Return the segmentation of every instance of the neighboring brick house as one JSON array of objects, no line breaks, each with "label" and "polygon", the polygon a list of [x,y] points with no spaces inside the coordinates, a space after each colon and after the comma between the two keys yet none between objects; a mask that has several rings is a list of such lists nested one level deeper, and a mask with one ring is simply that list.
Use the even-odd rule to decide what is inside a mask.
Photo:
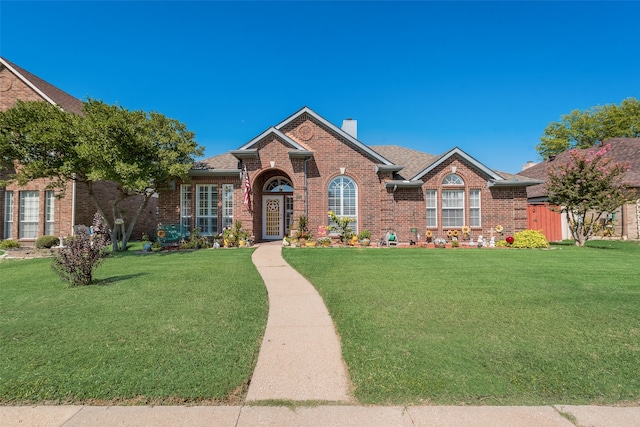
[{"label": "neighboring brick house", "polygon": [[[354,228],[356,232],[368,228],[372,233],[372,240],[376,241],[389,230],[397,232],[401,241],[417,240],[424,241],[425,230],[431,230],[434,236],[442,236],[448,231],[470,225],[474,239],[481,235],[487,238],[493,234],[496,225],[503,225],[505,235],[526,229],[527,187],[540,182],[527,178],[494,171],[458,148],[454,148],[439,156],[435,156],[399,146],[368,146],[357,139],[357,122],[347,118],[339,128],[305,106],[275,126],[271,127],[238,149],[205,160],[197,164],[190,172],[190,182],[177,182],[175,188],[159,192],[159,220],[166,224],[180,224],[185,231],[198,226],[203,234],[217,234],[238,219],[259,241],[281,239],[302,215],[306,215],[315,238],[318,228],[329,225],[327,212],[332,209],[337,215],[355,218]],[[248,204],[244,203],[244,172],[246,168],[250,188]]]},{"label": "neighboring brick house", "polygon": [[[560,214],[555,207],[549,204],[544,183],[527,187],[528,203],[528,227],[534,229],[541,229],[549,240],[572,239],[565,214]],[[597,233],[600,235],[610,235],[617,238],[640,239],[640,198],[639,198],[624,205],[601,219],[603,228]],[[640,138],[614,138],[606,141],[602,145],[610,145],[610,149],[606,154],[615,162],[627,162],[630,168],[622,177],[622,183],[635,190],[640,197]],[[549,168],[568,162],[569,152],[565,151],[542,162],[534,165],[522,171],[518,175],[542,181],[546,181]],[[606,225],[612,225],[611,233],[607,230]],[[584,152],[591,149],[583,149]]]},{"label": "neighboring brick house", "polygon": [[[23,246],[31,246],[37,237],[44,235],[52,235],[63,237],[73,235],[73,225],[90,225],[97,209],[89,196],[86,186],[73,181],[66,184],[63,197],[59,188],[49,188],[50,181],[45,179],[37,179],[22,187],[14,183],[0,189],[0,238],[19,240]],[[41,101],[57,105],[65,111],[82,115],[83,102],[5,59],[0,56],[0,111],[4,111],[12,107],[18,101]],[[155,229],[157,198],[151,198],[144,215],[140,215],[132,239],[144,232],[153,233]],[[109,182],[97,182],[94,187],[100,203],[105,209],[109,206],[106,202],[113,199],[116,193],[114,184]],[[123,218],[127,221],[129,213],[133,213],[135,207],[140,205],[136,197],[132,199],[125,209],[129,208],[129,212],[123,212]],[[5,178],[15,171],[9,170],[0,170],[0,177]]]}]

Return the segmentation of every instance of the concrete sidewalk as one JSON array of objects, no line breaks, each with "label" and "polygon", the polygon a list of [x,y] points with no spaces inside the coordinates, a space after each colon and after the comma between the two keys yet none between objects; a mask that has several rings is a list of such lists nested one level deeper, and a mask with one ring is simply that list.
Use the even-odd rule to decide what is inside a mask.
[{"label": "concrete sidewalk", "polygon": [[413,427],[417,426],[442,427],[497,427],[502,426],[525,427],[636,427],[640,426],[640,408],[634,407],[554,406],[526,407],[479,407],[431,406],[413,407],[391,406],[380,407],[346,406],[325,406],[296,408],[255,406],[158,406],[154,407],[136,406],[38,406],[34,407],[0,407],[0,427],[28,426],[33,427],[121,426],[160,427],[188,426],[193,427],[205,426],[226,427],[280,426],[353,426],[382,427],[399,426]]}]

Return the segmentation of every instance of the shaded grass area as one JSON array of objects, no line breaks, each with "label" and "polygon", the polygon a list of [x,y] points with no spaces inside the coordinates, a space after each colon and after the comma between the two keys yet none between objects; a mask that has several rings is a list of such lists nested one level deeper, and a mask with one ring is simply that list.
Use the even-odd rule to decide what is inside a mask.
[{"label": "shaded grass area", "polygon": [[234,402],[243,396],[255,364],[267,317],[267,300],[264,285],[250,258],[253,250],[206,250],[142,255],[129,252],[109,257],[95,274],[96,285],[71,289],[50,269],[51,259],[6,260],[0,261],[0,402],[82,402],[173,403],[195,401]]},{"label": "shaded grass area", "polygon": [[305,250],[286,249],[282,252],[286,260],[310,280],[323,296],[341,336],[344,357],[356,389],[354,394],[362,403],[395,404],[473,404],[514,405],[639,403],[640,396],[640,245],[632,242],[589,242],[589,247],[560,246],[552,250],[374,249],[345,248]]}]

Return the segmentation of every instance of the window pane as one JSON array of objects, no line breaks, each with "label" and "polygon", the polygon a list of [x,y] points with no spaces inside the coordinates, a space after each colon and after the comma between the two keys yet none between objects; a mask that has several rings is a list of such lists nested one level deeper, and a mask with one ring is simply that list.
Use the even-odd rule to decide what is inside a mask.
[{"label": "window pane", "polygon": [[186,234],[191,232],[193,227],[192,224],[192,186],[189,184],[182,184],[181,187],[180,216],[181,233]]},{"label": "window pane", "polygon": [[233,204],[234,200],[233,199],[233,184],[224,184],[222,188],[223,190],[223,219],[222,228],[231,227],[233,224],[234,205]]},{"label": "window pane", "polygon": [[443,185],[464,185],[464,182],[461,177],[455,174],[448,174],[443,180]]},{"label": "window pane", "polygon": [[20,191],[20,216],[19,237],[26,239],[33,239],[37,238],[38,230],[39,204],[39,195],[38,191]]},{"label": "window pane", "polygon": [[437,200],[436,196],[437,196],[436,190],[426,190],[426,213],[427,227],[437,227]]},{"label": "window pane", "polygon": [[481,217],[480,190],[471,190],[469,195],[470,199],[470,226],[477,227],[481,226]]},{"label": "window pane", "polygon": [[45,194],[45,230],[44,235],[54,235],[54,212],[55,198],[54,191],[48,190]]},{"label": "window pane", "polygon": [[196,226],[201,229],[201,235],[212,235],[218,233],[218,198],[217,185],[199,185],[196,187],[197,201],[196,199],[197,209]]},{"label": "window pane", "polygon": [[5,220],[4,227],[4,234],[3,238],[8,239],[12,237],[13,223],[14,206],[14,202],[13,198],[14,194],[13,191],[5,191],[5,203],[4,222]]},{"label": "window pane", "polygon": [[[346,176],[342,176],[336,178],[330,182],[328,190],[328,204],[329,210],[333,211],[339,218],[349,217],[355,220],[349,224],[351,229],[354,234],[358,229],[357,225],[358,221],[357,214],[357,188],[355,182]],[[336,224],[330,223],[327,225],[335,226]]]},{"label": "window pane", "polygon": [[462,227],[464,224],[464,190],[442,190],[442,223],[443,227]]}]

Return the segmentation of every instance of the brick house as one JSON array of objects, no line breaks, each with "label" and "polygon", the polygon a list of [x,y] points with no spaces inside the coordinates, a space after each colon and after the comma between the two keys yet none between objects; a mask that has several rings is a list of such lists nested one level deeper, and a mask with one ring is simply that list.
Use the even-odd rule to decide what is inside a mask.
[{"label": "brick house", "polygon": [[[603,142],[604,145],[610,144],[610,149],[606,155],[611,158],[613,162],[628,162],[630,169],[622,176],[622,183],[635,190],[639,198],[626,204],[602,218],[601,223],[603,227],[597,234],[619,238],[640,239],[640,138],[614,138]],[[549,241],[572,239],[565,214],[560,214],[555,207],[549,204],[544,183],[527,187],[528,207],[528,228],[541,229]],[[567,161],[570,153],[566,151],[521,171],[518,175],[540,180],[543,183],[547,178],[548,170]],[[608,224],[611,228],[607,229]]]},{"label": "brick house", "polygon": [[[310,109],[304,107],[278,124],[269,128],[237,149],[199,162],[190,172],[190,182],[176,182],[175,188],[161,191],[159,197],[159,219],[162,223],[180,225],[184,231],[198,226],[203,234],[214,235],[237,220],[260,241],[282,239],[302,215],[306,215],[315,238],[321,228],[329,225],[327,211],[332,210],[339,216],[349,216],[356,220],[353,226],[356,232],[366,229],[371,230],[374,243],[388,231],[396,231],[401,242],[424,241],[425,230],[430,230],[434,236],[443,236],[448,231],[470,225],[473,238],[495,234],[495,225],[503,225],[505,235],[525,229],[527,225],[527,187],[541,182],[492,170],[457,147],[437,156],[398,146],[367,146],[357,138],[357,122],[347,118],[340,128]],[[248,203],[244,203],[245,171],[249,186]]]},{"label": "brick house", "polygon": [[[37,179],[22,187],[14,183],[0,189],[0,238],[19,240],[22,246],[32,246],[37,238],[43,235],[52,235],[63,237],[73,235],[73,225],[91,225],[96,209],[94,202],[90,198],[86,186],[72,181],[65,184],[64,195],[59,188],[49,188],[50,181],[45,179]],[[83,102],[0,56],[0,111],[4,111],[12,107],[18,101],[41,101],[57,105],[65,111],[82,115]],[[155,229],[157,199],[153,198],[149,203],[145,212],[139,219],[133,232],[132,239],[144,232],[153,233]],[[98,195],[99,203],[108,211],[108,202],[116,196],[115,185],[110,182],[97,182],[94,187],[94,192]],[[139,204],[137,197],[131,200],[122,213],[126,223],[128,219],[127,207],[131,214]],[[15,171],[12,170],[0,170],[0,177],[5,178]]]}]

